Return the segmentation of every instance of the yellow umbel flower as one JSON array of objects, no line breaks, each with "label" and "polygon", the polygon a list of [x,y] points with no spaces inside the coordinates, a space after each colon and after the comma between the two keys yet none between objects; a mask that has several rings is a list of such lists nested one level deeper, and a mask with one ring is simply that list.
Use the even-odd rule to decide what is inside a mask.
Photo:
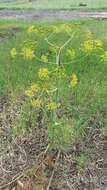
[{"label": "yellow umbel flower", "polygon": [[52,102],[49,102],[47,106],[49,111],[50,109],[51,111],[57,109],[57,105],[56,102],[50,101]]},{"label": "yellow umbel flower", "polygon": [[83,48],[82,48],[84,52],[86,52],[88,54],[92,53],[93,51],[98,49],[102,49],[103,45],[102,41],[98,39],[97,40],[89,39],[90,40],[86,40],[83,44]]},{"label": "yellow umbel flower", "polygon": [[31,104],[33,108],[40,108],[42,104],[41,100],[37,99],[33,99],[32,101],[31,99]]},{"label": "yellow umbel flower", "polygon": [[35,83],[31,85],[31,90],[34,92],[38,92],[40,88],[38,84]]},{"label": "yellow umbel flower", "polygon": [[67,49],[66,54],[66,56],[72,59],[74,59],[76,55],[76,53],[74,49]]},{"label": "yellow umbel flower", "polygon": [[32,40],[28,39],[24,41],[23,46],[24,47],[29,48],[33,50],[35,50],[35,49],[37,46],[37,41]]},{"label": "yellow umbel flower", "polygon": [[70,84],[71,87],[75,87],[77,85],[78,81],[78,80],[77,76],[74,72],[71,77]]},{"label": "yellow umbel flower", "polygon": [[17,53],[16,48],[12,48],[10,54],[11,52],[11,57],[14,58],[16,57]]},{"label": "yellow umbel flower", "polygon": [[43,68],[39,69],[38,75],[41,80],[44,80],[49,78],[49,72],[48,68]]},{"label": "yellow umbel flower", "polygon": [[31,98],[34,97],[34,94],[32,90],[26,90],[25,93],[25,95]]},{"label": "yellow umbel flower", "polygon": [[53,27],[53,32],[58,33],[60,32],[60,27],[54,26]]},{"label": "yellow umbel flower", "polygon": [[65,30],[68,32],[70,32],[72,27],[70,24],[62,24],[62,31],[66,31]]},{"label": "yellow umbel flower", "polygon": [[103,42],[100,40],[98,39],[94,41],[95,45],[95,49],[102,49],[103,45]]},{"label": "yellow umbel flower", "polygon": [[38,31],[35,27],[34,25],[33,25],[29,27],[27,31],[29,33],[38,32]]},{"label": "yellow umbel flower", "polygon": [[107,52],[106,50],[102,56],[101,55],[102,61],[107,62]]},{"label": "yellow umbel flower", "polygon": [[48,58],[46,54],[45,56],[44,53],[41,57],[41,61],[45,62],[43,63],[48,62]]},{"label": "yellow umbel flower", "polygon": [[83,51],[90,54],[94,49],[94,45],[93,40],[89,39],[91,40],[88,40],[84,41],[83,46]]},{"label": "yellow umbel flower", "polygon": [[34,54],[34,50],[30,49],[32,48],[27,48],[26,47],[22,48],[22,54],[24,58],[24,59],[31,60],[35,57]]},{"label": "yellow umbel flower", "polygon": [[57,33],[64,32],[65,32],[66,29],[66,33],[67,32],[71,30],[71,25],[67,24],[61,24],[58,26],[53,26],[53,32]]}]

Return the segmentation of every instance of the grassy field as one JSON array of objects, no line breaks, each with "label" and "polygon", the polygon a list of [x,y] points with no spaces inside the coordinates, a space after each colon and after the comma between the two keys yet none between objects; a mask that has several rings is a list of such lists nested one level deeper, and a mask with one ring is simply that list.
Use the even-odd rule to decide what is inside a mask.
[{"label": "grassy field", "polygon": [[[92,9],[100,9],[98,8],[102,9],[107,8],[107,1],[105,0],[82,0],[84,1],[78,0],[63,0],[59,1],[55,0],[35,0],[37,1],[33,0],[32,2],[28,2],[28,0],[21,0],[23,1],[19,0],[13,0],[9,2],[5,2],[2,0],[0,2],[0,8],[8,8],[21,9],[25,8],[23,9],[33,9],[31,8],[36,9],[73,9],[77,8],[76,9],[80,8],[87,9],[85,8]],[[85,6],[80,6],[81,1],[84,5],[87,5]]]},{"label": "grassy field", "polygon": [[[64,50],[61,59],[63,64],[65,63],[64,67],[67,73],[69,82],[71,73],[76,73],[78,80],[78,84],[73,91],[69,92],[69,86],[67,90],[66,85],[63,78],[63,85],[61,91],[66,101],[67,95],[70,102],[67,103],[68,109],[72,110],[74,119],[76,123],[81,127],[92,115],[96,115],[100,121],[105,120],[105,118],[102,118],[102,112],[106,111],[106,106],[107,98],[106,94],[107,90],[107,83],[106,72],[107,68],[106,59],[105,55],[105,61],[100,57],[103,57],[105,53],[107,46],[107,39],[105,34],[107,28],[107,24],[104,20],[104,22],[86,21],[88,22],[83,21],[75,23],[71,23],[71,28],[74,27],[73,31],[71,33],[76,29],[76,33],[72,40]],[[49,50],[49,46],[44,39],[45,37],[49,35],[49,31],[54,27],[59,28],[63,26],[63,24],[58,23],[54,26],[54,25],[44,23],[35,25],[35,26],[39,32],[40,29],[41,35],[40,37],[38,33],[34,35],[30,34],[26,32],[29,25],[25,23],[20,23],[1,21],[0,24],[0,31],[1,39],[0,50],[1,54],[0,59],[0,92],[1,96],[8,94],[12,95],[13,98],[24,95],[25,90],[29,87],[31,83],[36,82],[38,74],[38,70],[42,67],[47,67],[50,69],[56,68],[55,64],[51,66],[51,61],[54,64],[56,59],[55,56],[54,51]],[[88,37],[92,32],[92,37],[93,41],[98,39],[102,41],[103,44],[100,50],[100,43],[98,48],[94,52],[89,53],[81,50],[82,46],[85,41],[90,40],[90,36]],[[23,47],[25,43],[30,43],[35,42],[38,44],[34,51],[37,57],[30,60],[29,59],[24,59],[21,53]],[[60,47],[62,43],[67,40],[68,36],[65,32],[58,32],[57,30],[50,40]],[[68,48],[73,48],[76,53],[76,57],[72,58],[72,52],[71,54],[71,58],[68,56],[67,58],[66,52]],[[43,63],[40,58],[42,54],[48,56],[48,60],[50,63]],[[12,58],[10,53],[12,48],[16,48],[18,52],[15,58]],[[64,87],[67,91],[65,94]],[[88,51],[90,52],[90,46]],[[75,111],[78,109],[80,111]]]}]

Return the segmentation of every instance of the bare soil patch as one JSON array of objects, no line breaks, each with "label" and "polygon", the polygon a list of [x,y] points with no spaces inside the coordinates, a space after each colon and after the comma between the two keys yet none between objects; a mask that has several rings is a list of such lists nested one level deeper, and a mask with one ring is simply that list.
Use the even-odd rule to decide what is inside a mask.
[{"label": "bare soil patch", "polygon": [[[13,136],[11,130],[15,125],[15,119],[19,113],[18,112],[18,107],[21,105],[19,100],[16,105],[11,106],[11,104],[7,96],[0,99],[0,189],[13,190],[46,190],[54,167],[55,161],[59,150],[49,150],[45,153],[48,143],[47,132],[44,128],[39,126],[34,129],[32,133],[27,134],[22,137],[17,137]],[[54,175],[51,183],[50,190],[105,190],[107,187],[107,137],[102,134],[101,129],[97,120],[95,116],[92,119],[91,117],[86,126],[87,139],[77,140],[67,153],[61,152],[55,168]],[[87,154],[87,160],[84,168],[79,168],[77,161],[81,154]],[[97,124],[96,130],[92,128],[93,123]]]}]

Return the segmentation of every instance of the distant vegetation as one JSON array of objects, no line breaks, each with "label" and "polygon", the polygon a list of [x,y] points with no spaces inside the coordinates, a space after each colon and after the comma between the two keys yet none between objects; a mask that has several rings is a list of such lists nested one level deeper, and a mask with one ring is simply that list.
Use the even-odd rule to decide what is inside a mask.
[{"label": "distant vegetation", "polygon": [[84,8],[89,8],[93,9],[94,7],[94,9],[101,8],[107,8],[107,0],[93,0],[95,1],[91,0],[63,0],[59,1],[55,0],[0,0],[0,8],[12,8],[16,9],[20,8],[29,9],[33,8],[38,9],[67,9]]}]

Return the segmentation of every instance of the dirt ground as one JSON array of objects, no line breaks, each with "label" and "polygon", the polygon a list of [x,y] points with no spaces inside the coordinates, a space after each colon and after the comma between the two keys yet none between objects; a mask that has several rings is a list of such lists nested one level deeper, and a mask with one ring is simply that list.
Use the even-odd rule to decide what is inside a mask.
[{"label": "dirt ground", "polygon": [[[15,137],[12,133],[12,130],[15,126],[15,119],[19,113],[19,109],[21,105],[20,101],[17,101],[17,104],[13,105],[12,106],[7,96],[0,99],[0,189],[3,190],[106,190],[107,188],[107,137],[102,134],[101,129],[101,124],[96,116],[94,116],[87,122],[86,127],[86,131],[87,139],[77,140],[71,147],[68,152],[61,152],[57,161],[58,150],[51,150],[47,149],[48,143],[47,132],[45,128],[39,126],[33,129],[33,132],[29,133],[29,135]],[[87,160],[80,160],[80,167],[77,161],[80,157],[81,153],[87,155]],[[53,170],[54,174],[49,189],[47,188],[49,184]],[[97,126],[96,131],[91,127],[96,124]]]},{"label": "dirt ground", "polygon": [[36,20],[34,21],[47,20],[51,20],[51,21],[56,19],[57,20],[72,20],[88,18],[94,18],[107,19],[107,12],[101,11],[83,11],[67,10],[40,10],[36,11],[34,10],[0,10],[0,19],[18,19],[27,21]]}]

